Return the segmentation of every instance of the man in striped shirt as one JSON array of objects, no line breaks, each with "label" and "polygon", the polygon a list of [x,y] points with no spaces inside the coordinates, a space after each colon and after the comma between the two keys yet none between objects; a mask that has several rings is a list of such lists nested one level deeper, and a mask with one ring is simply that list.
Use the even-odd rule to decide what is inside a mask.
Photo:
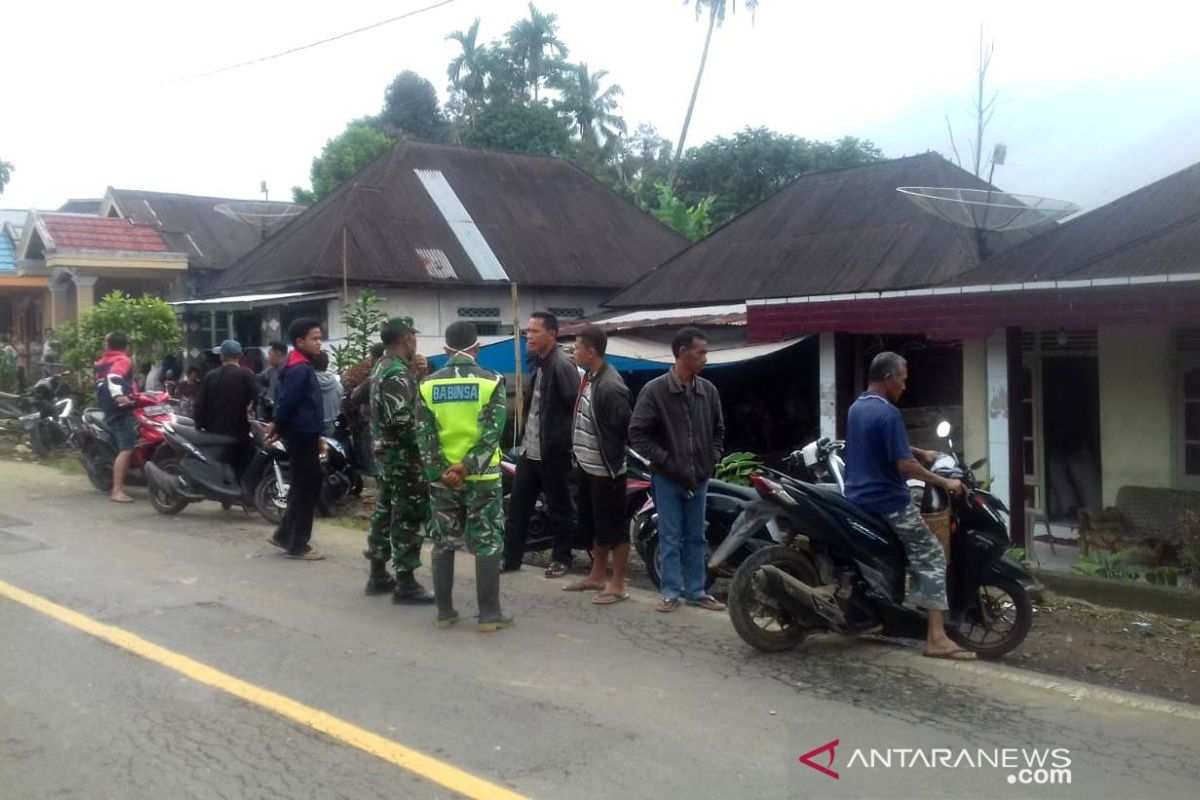
[{"label": "man in striped shirt", "polygon": [[[580,529],[593,543],[592,571],[583,579],[563,586],[566,591],[597,590],[601,592],[591,601],[598,605],[613,604],[628,598],[624,576],[630,553],[629,533],[624,516],[626,481],[625,451],[631,410],[629,391],[620,375],[605,362],[607,336],[598,326],[588,326],[576,338],[574,357],[576,364],[586,371],[575,408],[573,432],[573,454],[577,465],[578,509]],[[610,552],[613,560],[612,578],[606,582],[606,570]]]}]

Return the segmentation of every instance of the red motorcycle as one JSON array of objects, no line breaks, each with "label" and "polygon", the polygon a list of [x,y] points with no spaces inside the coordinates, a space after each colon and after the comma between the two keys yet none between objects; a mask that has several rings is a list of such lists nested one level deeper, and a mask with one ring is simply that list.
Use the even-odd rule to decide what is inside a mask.
[{"label": "red motorcycle", "polygon": [[[133,413],[137,422],[138,434],[126,479],[127,484],[142,485],[147,483],[144,466],[151,461],[161,467],[178,457],[166,447],[159,456],[160,446],[164,440],[162,431],[153,424],[192,425],[191,419],[176,415],[170,396],[165,391],[133,394],[135,402]],[[74,434],[75,442],[80,460],[93,486],[100,492],[109,493],[112,489],[113,478],[112,469],[117,453],[115,438],[107,422],[103,410],[88,407],[83,413],[82,423]]]}]

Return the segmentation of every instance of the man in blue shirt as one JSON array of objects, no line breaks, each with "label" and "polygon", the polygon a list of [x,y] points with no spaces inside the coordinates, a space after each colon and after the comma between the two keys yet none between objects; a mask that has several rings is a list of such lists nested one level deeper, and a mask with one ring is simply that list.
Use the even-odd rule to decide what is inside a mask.
[{"label": "man in blue shirt", "polygon": [[925,656],[971,661],[976,654],[958,647],[947,635],[944,628],[944,611],[948,609],[945,554],[940,544],[923,520],[906,484],[906,479],[914,478],[942,488],[951,494],[962,494],[966,489],[960,481],[941,477],[927,470],[919,461],[931,461],[937,454],[910,447],[901,414],[894,404],[905,391],[908,374],[906,361],[895,352],[880,352],[870,363],[868,388],[849,409],[847,424],[846,497],[861,507],[884,518],[900,539],[908,556],[911,588],[909,599],[914,605],[927,609],[929,620]]}]

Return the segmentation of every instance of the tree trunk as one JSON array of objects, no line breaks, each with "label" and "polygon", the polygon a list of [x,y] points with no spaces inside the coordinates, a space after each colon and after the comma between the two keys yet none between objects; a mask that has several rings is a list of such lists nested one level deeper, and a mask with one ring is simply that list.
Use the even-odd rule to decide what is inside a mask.
[{"label": "tree trunk", "polygon": [[681,157],[685,144],[694,108],[703,76],[710,44],[717,17],[715,3],[710,8],[710,20],[703,50],[696,78],[677,147],[668,177],[667,186],[673,191],[676,180]]}]

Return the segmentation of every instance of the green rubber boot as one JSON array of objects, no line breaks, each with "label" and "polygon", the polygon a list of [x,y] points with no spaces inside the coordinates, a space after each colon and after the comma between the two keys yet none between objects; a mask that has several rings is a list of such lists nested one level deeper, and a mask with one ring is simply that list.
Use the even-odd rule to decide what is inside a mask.
[{"label": "green rubber boot", "polygon": [[501,554],[486,557],[476,556],[476,585],[479,614],[477,627],[480,633],[494,632],[511,626],[515,620],[510,616],[506,616],[501,612],[499,591],[500,583]]},{"label": "green rubber boot", "polygon": [[454,549],[444,549],[436,546],[432,549],[431,562],[431,569],[433,577],[433,586],[438,610],[437,621],[437,627],[443,629],[453,626],[459,620],[459,615],[453,605]]}]

